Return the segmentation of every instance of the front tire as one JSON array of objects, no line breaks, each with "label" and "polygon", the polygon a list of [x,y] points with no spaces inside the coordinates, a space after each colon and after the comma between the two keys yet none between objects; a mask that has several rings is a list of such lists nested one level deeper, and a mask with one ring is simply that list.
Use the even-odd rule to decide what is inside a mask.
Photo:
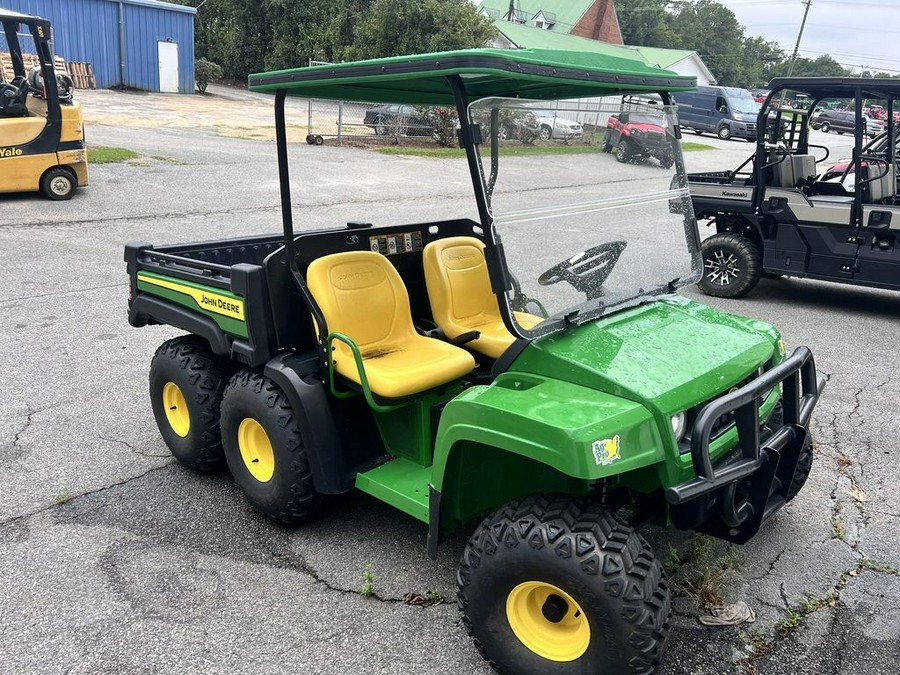
[{"label": "front tire", "polygon": [[698,285],[702,292],[715,297],[736,298],[743,296],[756,286],[762,274],[762,260],[761,253],[752,241],[746,237],[732,232],[724,232],[712,236],[702,242],[701,249],[703,264],[703,275]]},{"label": "front tire", "polygon": [[728,140],[732,138],[732,133],[730,128],[727,124],[721,126],[718,130],[717,135],[720,139],[724,140]]},{"label": "front tire", "polygon": [[541,140],[550,140],[552,137],[552,128],[546,125],[541,125],[540,129],[539,136]]},{"label": "front tire", "polygon": [[55,167],[46,171],[40,179],[40,190],[43,195],[51,200],[58,201],[69,200],[73,195],[77,186],[77,181],[72,172],[67,169],[60,167]]},{"label": "front tire", "polygon": [[314,515],[321,502],[321,496],[315,491],[301,428],[291,405],[284,393],[275,383],[263,375],[249,370],[241,370],[232,377],[225,390],[221,410],[222,442],[227,462],[236,483],[255,507],[269,517],[285,525],[293,525],[307,520]]},{"label": "front tire", "polygon": [[831,129],[830,124],[826,122],[821,125],[820,130],[824,133],[829,133],[830,129]]},{"label": "front tire", "polygon": [[632,156],[631,144],[626,138],[621,137],[616,148],[616,160],[621,163],[627,162]]},{"label": "front tire", "polygon": [[165,342],[157,350],[151,362],[149,378],[151,405],[156,422],[165,443],[180,463],[196,471],[208,472],[218,470],[225,465],[219,424],[222,395],[232,371],[229,360],[212,353],[207,342],[197,336],[183,336]]},{"label": "front tire", "polygon": [[557,495],[535,495],[511,502],[481,523],[465,548],[458,572],[458,602],[465,626],[480,652],[498,671],[517,675],[571,673],[651,673],[659,664],[669,632],[671,613],[669,591],[660,566],[646,541],[595,503]]}]

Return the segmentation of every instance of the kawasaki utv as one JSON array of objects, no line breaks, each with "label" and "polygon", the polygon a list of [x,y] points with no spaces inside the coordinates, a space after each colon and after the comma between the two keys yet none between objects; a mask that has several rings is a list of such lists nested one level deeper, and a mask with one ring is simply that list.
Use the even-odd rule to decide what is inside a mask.
[{"label": "kawasaki utv", "polygon": [[[689,185],[696,217],[715,226],[716,234],[705,239],[702,246],[704,273],[698,287],[710,296],[740,297],[754,288],[763,274],[802,277],[888,289],[900,289],[900,205],[897,201],[896,152],[898,125],[888,125],[878,152],[866,151],[862,122],[866,100],[883,102],[891,120],[900,94],[900,81],[886,79],[810,78],[775,78],[769,85],[771,90],[758,116],[756,152],[734,171],[690,174]],[[833,167],[820,171],[817,167],[830,156],[827,148],[810,142],[809,114],[821,100],[835,98],[852,100],[856,117],[854,154],[837,175]],[[811,102],[807,110],[784,110],[778,106],[783,97],[792,98],[805,94]]]},{"label": "kawasaki utv", "polygon": [[[360,489],[427,525],[427,551],[433,558],[443,537],[460,528],[474,528],[458,569],[458,601],[466,628],[486,659],[506,673],[650,673],[658,666],[670,627],[670,595],[659,560],[634,527],[648,520],[744,543],[803,487],[812,462],[809,420],[823,385],[806,346],[786,354],[780,334],[770,325],[709,309],[676,294],[700,278],[700,250],[669,92],[691,89],[695,81],[639,62],[575,52],[481,49],[303,68],[250,76],[250,89],[274,94],[284,234],[179,245],[129,244],[125,253],[131,289],[129,320],[134,327],[165,323],[189,332],[160,346],[150,366],[150,401],[163,439],[182,464],[202,471],[226,464],[246,496],[263,514],[289,525],[317,516],[326,496]],[[352,222],[329,229],[294,231],[284,103],[288,95],[361,102],[372,100],[454,109],[477,215],[416,222]],[[666,133],[675,165],[619,164],[610,156],[549,139],[525,153],[521,139],[500,139],[501,120],[557,115],[602,129],[609,113],[597,99],[627,92],[655,92],[663,103],[639,111]],[[443,159],[421,162],[454,177]],[[397,200],[396,212],[416,205]]]}]

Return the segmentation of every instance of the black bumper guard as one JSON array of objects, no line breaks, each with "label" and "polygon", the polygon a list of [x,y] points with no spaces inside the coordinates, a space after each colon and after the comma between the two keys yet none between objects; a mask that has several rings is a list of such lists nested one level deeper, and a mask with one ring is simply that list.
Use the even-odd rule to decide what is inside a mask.
[{"label": "black bumper guard", "polygon": [[[813,355],[807,347],[799,347],[783,362],[742,387],[711,402],[700,411],[693,428],[691,438],[691,455],[696,477],[664,491],[673,522],[677,528],[701,531],[726,540],[742,544],[754,536],[763,522],[784,505],[803,449],[809,438],[809,420],[825,384],[825,379],[817,376]],[[733,412],[739,441],[735,450],[714,467],[710,458],[709,447],[716,419]],[[783,426],[772,431],[760,426],[759,407],[763,396],[780,384],[782,388]]]}]

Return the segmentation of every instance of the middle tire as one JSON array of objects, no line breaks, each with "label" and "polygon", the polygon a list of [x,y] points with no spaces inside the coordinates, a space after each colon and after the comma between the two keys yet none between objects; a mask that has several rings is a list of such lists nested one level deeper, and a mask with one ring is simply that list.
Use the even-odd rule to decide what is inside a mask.
[{"label": "middle tire", "polygon": [[723,232],[712,236],[702,242],[701,251],[703,262],[703,275],[698,285],[701,291],[709,295],[717,297],[735,298],[743,296],[756,286],[762,274],[762,262],[761,253],[753,242],[745,236],[731,232]]},{"label": "middle tire", "polygon": [[226,387],[221,407],[222,442],[229,467],[236,483],[255,507],[269,517],[285,525],[295,525],[308,519],[315,513],[321,502],[321,496],[315,490],[301,429],[291,405],[283,391],[272,381],[263,375],[249,370],[241,370],[233,376]]},{"label": "middle tire", "polygon": [[482,522],[466,546],[458,573],[458,602],[465,626],[484,657],[500,672],[514,675],[596,673],[652,673],[660,662],[670,627],[671,610],[668,586],[651,548],[638,534],[596,503],[560,495],[533,495],[507,504]]}]

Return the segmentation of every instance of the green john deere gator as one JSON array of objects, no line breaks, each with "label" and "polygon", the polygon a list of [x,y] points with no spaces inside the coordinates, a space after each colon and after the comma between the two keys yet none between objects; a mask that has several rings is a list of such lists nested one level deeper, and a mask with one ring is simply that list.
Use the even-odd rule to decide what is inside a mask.
[{"label": "green john deere gator", "polygon": [[[618,56],[556,51],[478,49],[303,68],[250,76],[251,90],[274,93],[283,234],[170,246],[127,245],[130,325],[169,324],[190,334],[163,343],[150,364],[152,409],[165,443],[184,465],[205,472],[226,463],[239,487],[261,512],[288,525],[316,516],[325,496],[360,489],[428,525],[427,552],[433,557],[442,538],[461,527],[475,527],[458,568],[458,600],[465,626],[486,659],[506,673],[651,673],[660,662],[670,625],[670,595],[659,560],[634,527],[649,520],[743,544],[804,485],[812,463],[809,420],[823,386],[808,347],[786,353],[780,333],[766,323],[716,311],[679,296],[678,289],[696,283],[701,273],[699,236],[689,197],[671,92],[693,89],[695,80]],[[473,215],[422,222],[352,222],[321,230],[294,230],[285,109],[286,96],[435,107],[458,114],[457,133],[474,191]],[[620,165],[608,154],[590,152],[623,93],[648,99],[640,111],[665,133],[674,163],[641,157]],[[538,141],[530,130],[549,118],[574,132]],[[457,184],[466,172],[451,173],[442,159],[421,162]]]}]

